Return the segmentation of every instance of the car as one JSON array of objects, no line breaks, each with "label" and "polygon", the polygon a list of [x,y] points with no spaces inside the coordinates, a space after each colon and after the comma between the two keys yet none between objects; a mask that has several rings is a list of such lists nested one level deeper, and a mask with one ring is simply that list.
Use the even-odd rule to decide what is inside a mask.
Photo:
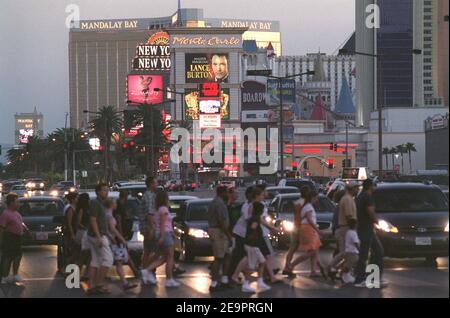
[{"label": "car", "polygon": [[[129,195],[130,195],[139,199],[141,199],[146,191],[147,191],[147,185],[146,187],[145,183],[131,183],[129,184],[123,185],[120,187],[118,189],[116,193],[118,193],[122,191],[127,191]],[[113,194],[115,192],[114,190]]]},{"label": "car", "polygon": [[169,209],[171,214],[173,218],[175,218],[179,212],[181,208],[184,203],[191,200],[196,200],[200,198],[194,196],[176,195],[170,195],[169,198]]},{"label": "car", "polygon": [[449,190],[447,189],[448,190],[443,190],[443,192],[447,198],[448,201],[449,199]]},{"label": "car", "polygon": [[29,192],[29,191],[25,185],[19,184],[21,185],[13,185],[10,190],[10,192],[15,193],[20,197],[27,197]]},{"label": "car", "polygon": [[281,187],[285,187],[289,186],[298,188],[299,190],[305,186],[309,187],[312,190],[316,190],[316,186],[315,186],[314,182],[308,179],[294,178],[290,179],[283,179],[279,182],[278,186]]},{"label": "car", "polygon": [[[270,214],[275,220],[275,226],[281,229],[279,234],[271,237],[274,244],[279,247],[284,247],[289,246],[291,238],[290,235],[294,229],[294,202],[300,199],[300,193],[294,194],[280,194],[275,197],[269,207]],[[321,238],[324,244],[329,244],[335,241],[332,231],[333,216],[335,209],[333,202],[324,195],[319,195],[317,204],[315,206],[317,217],[317,225],[322,232]]]},{"label": "car", "polygon": [[59,198],[44,196],[38,196],[40,197],[19,198],[19,207],[18,211],[21,215],[24,223],[30,231],[30,235],[25,237],[23,243],[25,245],[58,245],[58,231],[60,231],[61,220],[64,216],[64,202]]},{"label": "car", "polygon": [[2,195],[4,195],[8,194],[11,190],[12,187],[16,185],[24,185],[24,182],[19,180],[11,180],[7,181],[4,181],[2,185]]},{"label": "car", "polygon": [[45,182],[43,179],[37,178],[32,178],[34,179],[30,179],[26,180],[25,185],[26,186],[28,190],[33,191],[37,191],[35,190],[41,191],[45,191]]},{"label": "car", "polygon": [[199,185],[195,182],[190,180],[186,180],[182,185],[182,189],[185,191],[193,191],[197,190],[198,186]]},{"label": "car", "polygon": [[384,248],[385,256],[395,258],[425,258],[430,263],[435,264],[436,258],[449,256],[449,203],[444,193],[437,186],[418,183],[387,183],[377,185],[373,195],[376,211],[380,221],[377,226],[377,234]]},{"label": "car", "polygon": [[177,258],[186,261],[191,262],[198,256],[213,256],[211,242],[208,233],[208,225],[207,216],[209,204],[212,202],[212,199],[199,199],[197,200],[191,200],[184,203],[173,221],[174,233],[174,245]]},{"label": "car", "polygon": [[330,200],[333,200],[335,193],[336,193],[340,191],[345,190],[346,184],[342,179],[336,179],[328,188],[326,195]]},{"label": "car", "polygon": [[112,190],[115,191],[121,191],[119,190],[123,187],[130,186],[141,186],[146,187],[145,182],[127,181],[118,181],[114,183],[113,182]]},{"label": "car", "polygon": [[266,189],[267,195],[267,199],[265,200],[267,204],[270,204],[273,200],[278,194],[295,193],[299,193],[299,189],[296,187],[288,186],[282,187],[276,186],[272,186],[274,187],[267,187]]}]

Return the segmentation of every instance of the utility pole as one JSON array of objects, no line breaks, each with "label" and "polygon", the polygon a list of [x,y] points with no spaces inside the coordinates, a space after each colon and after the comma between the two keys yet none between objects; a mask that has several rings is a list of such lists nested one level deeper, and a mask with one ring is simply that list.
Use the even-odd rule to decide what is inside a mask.
[{"label": "utility pole", "polygon": [[67,149],[68,145],[67,136],[67,125],[68,115],[69,115],[66,111],[65,117],[65,121],[64,140],[64,169],[65,181],[68,181],[68,158]]}]

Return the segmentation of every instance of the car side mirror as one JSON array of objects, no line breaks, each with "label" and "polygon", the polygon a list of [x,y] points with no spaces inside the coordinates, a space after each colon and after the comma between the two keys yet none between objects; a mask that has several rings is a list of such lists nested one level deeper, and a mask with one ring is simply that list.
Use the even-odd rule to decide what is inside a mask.
[{"label": "car side mirror", "polygon": [[64,222],[64,216],[60,215],[61,216],[54,216],[53,219],[53,223],[58,224],[63,224]]}]

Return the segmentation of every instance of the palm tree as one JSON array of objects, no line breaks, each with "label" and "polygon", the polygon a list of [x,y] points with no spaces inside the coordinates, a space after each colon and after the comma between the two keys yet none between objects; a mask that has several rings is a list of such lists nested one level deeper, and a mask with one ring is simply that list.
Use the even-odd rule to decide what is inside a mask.
[{"label": "palm tree", "polygon": [[405,145],[401,144],[403,145],[399,145],[396,147],[397,153],[401,155],[402,170],[402,174],[404,174],[404,156],[402,156],[406,153],[405,146]]},{"label": "palm tree", "polygon": [[100,140],[104,148],[105,153],[104,162],[104,181],[108,182],[110,173],[109,168],[109,154],[111,146],[111,139],[114,133],[119,134],[122,128],[122,118],[121,113],[116,111],[116,107],[112,106],[105,106],[100,109],[97,117],[93,119],[90,123],[94,133]]},{"label": "palm tree", "polygon": [[416,144],[412,143],[409,142],[405,144],[405,149],[408,154],[409,158],[409,162],[410,172],[412,172],[412,152],[417,152],[417,148],[416,150],[415,145]]},{"label": "palm tree", "polygon": [[383,148],[382,152],[385,157],[386,161],[386,166],[387,170],[389,168],[388,165],[390,164],[388,164],[389,162],[388,157],[390,149],[386,147],[384,148]]}]

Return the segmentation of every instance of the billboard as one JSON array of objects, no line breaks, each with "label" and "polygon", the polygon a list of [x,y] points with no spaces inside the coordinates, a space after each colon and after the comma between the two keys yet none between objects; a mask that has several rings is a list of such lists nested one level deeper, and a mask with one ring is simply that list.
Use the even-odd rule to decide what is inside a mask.
[{"label": "billboard", "polygon": [[[159,75],[128,75],[127,80],[127,96],[129,104],[143,104],[147,105],[162,104],[164,96],[163,89],[163,76]],[[159,88],[159,90],[157,93],[154,89]]]},{"label": "billboard", "polygon": [[267,94],[266,101],[269,106],[280,106],[280,92],[282,95],[283,105],[291,104],[295,104],[296,100],[296,84],[295,80],[291,79],[282,79],[282,84],[281,91],[280,88],[280,81],[276,79],[267,79]]},{"label": "billboard", "polygon": [[134,59],[132,64],[133,70],[138,71],[147,71],[151,72],[156,71],[170,71],[171,67],[171,53],[169,43],[169,35],[165,32],[158,32],[151,35],[147,42],[139,44],[136,48],[136,55]]},{"label": "billboard", "polygon": [[20,129],[19,132],[19,143],[22,144],[28,144],[30,138],[34,136],[34,130],[32,129]]},{"label": "billboard", "polygon": [[266,89],[266,85],[255,81],[246,81],[242,83],[241,90],[242,110],[256,109],[260,110],[267,109],[266,100],[267,93]]},{"label": "billboard", "polygon": [[[220,94],[219,98],[201,98],[199,90],[193,89],[195,90],[189,89],[185,90],[185,102],[186,120],[199,120],[200,113],[211,115],[220,115],[222,120],[226,121],[230,119],[230,89],[226,88],[220,89]],[[219,104],[221,106],[218,108]]]},{"label": "billboard", "polygon": [[228,54],[222,53],[214,53],[212,54],[185,54],[185,83],[192,83],[215,82],[222,83],[228,83],[229,71],[229,58]]}]

